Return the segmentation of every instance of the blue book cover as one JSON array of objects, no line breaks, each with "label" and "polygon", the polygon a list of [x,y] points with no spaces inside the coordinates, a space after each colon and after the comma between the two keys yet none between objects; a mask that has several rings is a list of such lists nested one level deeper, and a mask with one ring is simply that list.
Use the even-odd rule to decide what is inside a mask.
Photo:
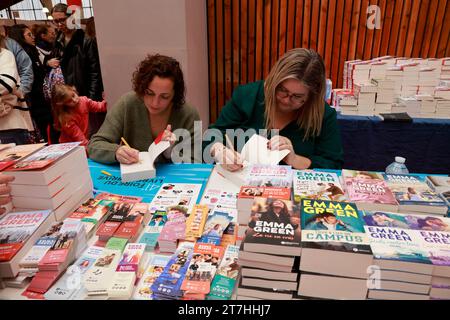
[{"label": "blue book cover", "polygon": [[226,212],[213,211],[208,217],[202,234],[198,241],[200,243],[208,243],[216,245],[220,245],[221,241],[224,231],[229,225],[234,218]]},{"label": "blue book cover", "polygon": [[180,288],[182,284],[193,254],[194,248],[194,243],[186,242],[179,246],[175,253],[167,264],[162,273],[151,286],[151,290],[155,297],[161,298],[163,297],[175,299],[181,297],[183,294]]},{"label": "blue book cover", "polygon": [[415,205],[438,206],[444,207],[445,205],[444,201],[436,193],[431,190],[423,177],[418,175],[410,174],[383,174],[383,177],[387,183],[389,188],[391,189],[400,205]]},{"label": "blue book cover", "polygon": [[199,197],[201,196],[214,166],[210,164],[157,164],[156,167],[157,176],[155,178],[132,182],[122,183],[119,165],[107,165],[96,162],[89,159],[88,162],[94,188],[94,194],[105,192],[123,195],[132,195],[142,197],[142,202],[151,202],[163,183],[180,183],[201,184],[202,188],[200,192]]}]

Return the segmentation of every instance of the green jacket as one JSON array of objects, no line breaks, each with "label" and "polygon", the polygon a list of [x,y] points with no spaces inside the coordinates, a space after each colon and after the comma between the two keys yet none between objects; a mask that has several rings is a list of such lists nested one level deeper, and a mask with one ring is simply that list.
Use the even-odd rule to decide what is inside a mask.
[{"label": "green jacket", "polygon": [[[303,142],[304,132],[294,120],[279,132],[280,135],[289,138],[292,142],[295,153],[308,158],[312,161],[311,168],[341,169],[343,164],[343,151],[340,133],[337,122],[336,111],[325,102],[325,110],[322,129],[319,137],[313,137]],[[249,129],[261,130],[265,128],[264,84],[263,80],[237,87],[234,91],[231,99],[223,108],[215,124],[209,127],[218,129],[224,133],[226,129],[235,129],[240,128],[244,130]]]},{"label": "green jacket", "polygon": [[[142,99],[137,96],[135,92],[129,92],[121,97],[112,109],[108,110],[105,120],[98,132],[92,136],[88,145],[88,153],[90,158],[98,162],[107,163],[113,163],[117,162],[115,154],[120,145],[121,137],[125,139],[131,147],[141,151],[147,151],[153,140],[147,109]],[[194,140],[194,121],[201,120],[196,109],[188,105],[185,105],[179,109],[173,109],[168,122],[172,127],[173,133],[176,129],[183,128],[189,130],[191,137],[191,146],[193,146]],[[192,147],[191,152],[191,160],[194,160],[194,150]],[[180,142],[177,138],[176,144]]]}]

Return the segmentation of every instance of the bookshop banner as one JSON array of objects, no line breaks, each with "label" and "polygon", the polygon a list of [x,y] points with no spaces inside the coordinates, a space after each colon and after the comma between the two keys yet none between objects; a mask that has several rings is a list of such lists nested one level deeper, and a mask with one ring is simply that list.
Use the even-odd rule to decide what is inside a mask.
[{"label": "bookshop banner", "polygon": [[94,189],[94,194],[106,192],[123,195],[130,195],[142,197],[142,202],[151,202],[153,198],[164,183],[179,183],[200,184],[202,185],[199,196],[201,196],[214,166],[209,164],[158,164],[156,167],[157,173],[155,178],[131,182],[122,183],[119,165],[109,165],[101,164],[91,160],[88,160],[89,167]]}]

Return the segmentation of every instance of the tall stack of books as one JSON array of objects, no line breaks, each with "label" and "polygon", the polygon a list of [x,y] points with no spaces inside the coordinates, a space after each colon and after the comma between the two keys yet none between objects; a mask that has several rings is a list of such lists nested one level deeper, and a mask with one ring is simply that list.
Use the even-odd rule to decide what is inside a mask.
[{"label": "tall stack of books", "polygon": [[354,83],[354,94],[356,98],[357,96],[358,102],[357,106],[358,110],[358,115],[366,115],[370,116],[373,115],[375,108],[375,104],[377,97],[377,90],[378,90],[377,86],[369,82],[365,83]]},{"label": "tall stack of books", "polygon": [[[438,59],[417,59],[386,57],[381,57],[366,61],[357,60],[344,62],[344,89],[333,89],[333,105],[344,114],[353,115],[369,115],[383,113],[394,113],[405,112],[405,104],[410,105],[411,101],[398,101],[399,97],[404,99],[417,96],[431,96],[434,101],[419,99],[422,108],[410,106],[406,112],[412,111],[411,116],[445,118],[450,117],[449,109],[441,105],[448,105],[443,100],[450,100],[450,86],[444,82],[450,78],[450,58]],[[371,107],[372,96],[367,93],[362,95],[361,86],[371,81],[376,87],[376,96],[373,111]],[[439,112],[435,110],[439,105]]]},{"label": "tall stack of books", "polygon": [[298,288],[298,260],[301,254],[301,247],[300,243],[301,237],[299,208],[293,205],[291,201],[286,200],[263,198],[255,198],[254,207],[259,208],[253,211],[248,223],[248,228],[239,253],[239,264],[242,268],[242,275],[236,295],[258,298],[263,296],[269,299],[291,299]]},{"label": "tall stack of books", "polygon": [[290,200],[291,192],[293,171],[290,166],[282,165],[252,165],[248,170],[242,183],[236,204],[238,212],[237,220],[239,224],[238,227],[238,239],[243,239],[248,226],[248,219],[251,213],[253,204],[253,199],[256,197],[275,198]]},{"label": "tall stack of books", "polygon": [[55,217],[57,221],[63,220],[68,213],[73,210],[88,198],[92,196],[92,183],[88,167],[85,149],[77,143],[57,144],[44,147],[36,152],[22,159],[15,164],[3,172],[16,178],[11,184],[12,194],[12,202],[16,210],[30,209],[39,210],[49,209],[53,210]]},{"label": "tall stack of books", "polygon": [[[447,282],[450,277],[450,251],[447,246],[450,235],[449,221],[436,216],[408,215],[383,212],[365,212],[365,227],[374,256],[374,265],[378,267],[377,277],[369,291],[368,299],[419,300],[429,300],[431,291],[432,279],[434,278],[435,287],[439,288]],[[437,299],[439,294],[445,294],[439,298],[444,298],[447,291],[441,292],[437,290],[434,294]]]},{"label": "tall stack of books", "polygon": [[365,232],[362,214],[354,203],[319,200],[301,199],[302,246],[302,254],[300,264],[301,271],[298,295],[315,298],[328,299],[355,299],[359,300],[366,299],[367,291],[368,268],[373,262],[372,253]]}]

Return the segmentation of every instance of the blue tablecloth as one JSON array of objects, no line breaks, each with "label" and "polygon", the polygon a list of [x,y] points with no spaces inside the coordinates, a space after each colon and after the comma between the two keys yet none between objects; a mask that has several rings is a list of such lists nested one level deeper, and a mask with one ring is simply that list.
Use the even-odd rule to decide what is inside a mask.
[{"label": "blue tablecloth", "polygon": [[340,127],[344,152],[344,168],[375,171],[384,171],[387,165],[393,162],[395,156],[401,156],[407,159],[406,164],[410,172],[437,174],[450,174],[450,119],[414,119],[412,123],[386,122],[375,116],[370,117],[362,116],[346,116],[338,114],[338,122]]}]

